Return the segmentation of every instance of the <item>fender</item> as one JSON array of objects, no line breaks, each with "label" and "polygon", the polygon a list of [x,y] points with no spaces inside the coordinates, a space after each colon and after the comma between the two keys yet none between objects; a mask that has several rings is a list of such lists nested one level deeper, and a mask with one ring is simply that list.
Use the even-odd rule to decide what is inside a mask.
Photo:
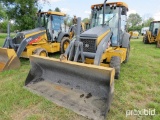
[{"label": "fender", "polygon": [[57,42],[59,42],[59,44],[64,36],[68,37],[69,35],[69,33],[65,32],[61,32],[58,37]]},{"label": "fender", "polygon": [[129,44],[130,40],[130,34],[126,32],[123,34],[122,41],[122,46],[123,48],[127,48]]},{"label": "fender", "polygon": [[42,32],[42,33],[37,34],[33,36],[23,39],[18,48],[17,52],[17,56],[20,57],[20,56],[26,47],[29,43],[30,42],[40,36],[46,34],[46,32]]}]

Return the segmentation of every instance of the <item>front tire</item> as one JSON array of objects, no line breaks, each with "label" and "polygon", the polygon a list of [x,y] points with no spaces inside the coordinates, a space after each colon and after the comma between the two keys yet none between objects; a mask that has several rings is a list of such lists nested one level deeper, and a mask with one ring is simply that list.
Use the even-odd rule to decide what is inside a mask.
[{"label": "front tire", "polygon": [[62,38],[60,46],[61,54],[65,53],[65,51],[69,45],[70,43],[70,39],[67,37],[63,37],[63,40]]},{"label": "front tire", "polygon": [[159,48],[160,48],[160,41],[158,39],[156,47]]},{"label": "front tire", "polygon": [[110,67],[115,69],[115,79],[119,79],[120,71],[121,60],[119,56],[113,56],[112,55],[111,60],[109,65]]},{"label": "front tire", "polygon": [[143,38],[143,40],[144,44],[148,44],[149,43],[148,38],[148,36],[146,34]]},{"label": "front tire", "polygon": [[126,59],[125,57],[124,63],[127,63],[129,59],[130,49],[130,43],[127,48],[126,55]]},{"label": "front tire", "polygon": [[42,48],[39,48],[35,50],[34,53],[36,55],[43,56],[44,57],[48,57],[48,54],[46,50]]}]

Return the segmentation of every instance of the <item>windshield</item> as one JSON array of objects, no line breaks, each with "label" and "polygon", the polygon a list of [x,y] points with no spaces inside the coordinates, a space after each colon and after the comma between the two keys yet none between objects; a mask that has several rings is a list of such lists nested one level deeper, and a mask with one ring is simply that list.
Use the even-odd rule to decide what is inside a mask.
[{"label": "windshield", "polygon": [[158,23],[154,23],[154,28],[156,28],[160,29],[160,22],[156,22]]},{"label": "windshield", "polygon": [[156,36],[158,32],[158,31],[160,28],[160,22],[153,22],[152,24],[151,22],[150,29],[151,32],[153,33],[151,34]]},{"label": "windshield", "polygon": [[53,20],[52,23],[52,29],[58,31],[63,29],[64,25],[64,21],[63,16],[52,15]]},{"label": "windshield", "polygon": [[[113,28],[118,27],[118,8],[114,9],[113,7],[112,9],[108,6],[106,6],[105,13],[105,24],[106,24],[110,27],[115,27]],[[100,10],[96,9],[93,9],[92,16],[92,20],[91,27],[99,26],[99,25],[103,24],[103,9],[98,9]]]}]

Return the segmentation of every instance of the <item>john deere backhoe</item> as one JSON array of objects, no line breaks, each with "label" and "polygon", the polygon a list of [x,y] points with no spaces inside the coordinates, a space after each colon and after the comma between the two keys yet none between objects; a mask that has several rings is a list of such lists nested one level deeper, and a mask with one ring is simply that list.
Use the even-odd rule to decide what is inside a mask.
[{"label": "john deere backhoe", "polygon": [[3,48],[0,48],[0,71],[17,68],[21,65],[20,64],[19,57],[29,58],[30,55],[35,55],[46,56],[49,54],[47,53],[52,53],[56,52],[61,51],[61,53],[64,53],[65,49],[66,49],[70,42],[70,39],[73,37],[72,34],[73,31],[67,31],[65,30],[64,19],[65,14],[60,12],[54,12],[48,11],[50,12],[40,12],[37,14],[38,18],[37,21],[38,25],[37,28],[31,30],[23,31],[18,33],[15,38],[11,39],[13,38],[7,37],[7,38],[4,43]]},{"label": "john deere backhoe", "polygon": [[72,40],[69,46],[66,50],[65,53],[60,56],[60,59],[48,58],[34,55],[30,56],[31,69],[26,79],[25,83],[25,87],[31,91],[38,94],[43,96],[57,104],[66,108],[73,110],[73,111],[90,119],[99,120],[104,120],[108,113],[112,100],[114,89],[114,78],[119,78],[120,68],[120,63],[128,61],[130,46],[130,35],[126,31],[126,18],[128,7],[124,2],[116,2],[106,3],[107,0],[105,0],[104,3],[91,6],[92,12],[92,16],[90,25],[89,29],[82,33],[80,33],[80,25],[82,19],[78,18],[76,38]]},{"label": "john deere backhoe", "polygon": [[160,47],[160,43],[159,45],[160,41],[160,21],[154,21],[150,23],[149,31],[146,31],[146,33],[143,38],[143,40],[144,44],[155,43],[157,42],[157,47]]}]

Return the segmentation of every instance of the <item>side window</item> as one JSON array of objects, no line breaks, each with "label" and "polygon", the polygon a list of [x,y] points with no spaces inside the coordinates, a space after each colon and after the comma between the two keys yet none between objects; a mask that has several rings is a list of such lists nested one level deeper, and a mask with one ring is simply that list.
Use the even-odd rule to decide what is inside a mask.
[{"label": "side window", "polygon": [[127,21],[125,20],[127,20],[127,16],[125,15],[121,15],[121,29],[124,33],[126,30]]},{"label": "side window", "polygon": [[154,25],[152,22],[150,25],[150,27],[149,31],[151,31],[152,33]]},{"label": "side window", "polygon": [[150,30],[152,34],[154,34],[153,31],[154,27],[154,23],[151,23],[150,25],[149,32]]},{"label": "side window", "polygon": [[64,17],[61,17],[61,30],[65,32],[67,31],[66,28],[66,26],[64,22]]}]

